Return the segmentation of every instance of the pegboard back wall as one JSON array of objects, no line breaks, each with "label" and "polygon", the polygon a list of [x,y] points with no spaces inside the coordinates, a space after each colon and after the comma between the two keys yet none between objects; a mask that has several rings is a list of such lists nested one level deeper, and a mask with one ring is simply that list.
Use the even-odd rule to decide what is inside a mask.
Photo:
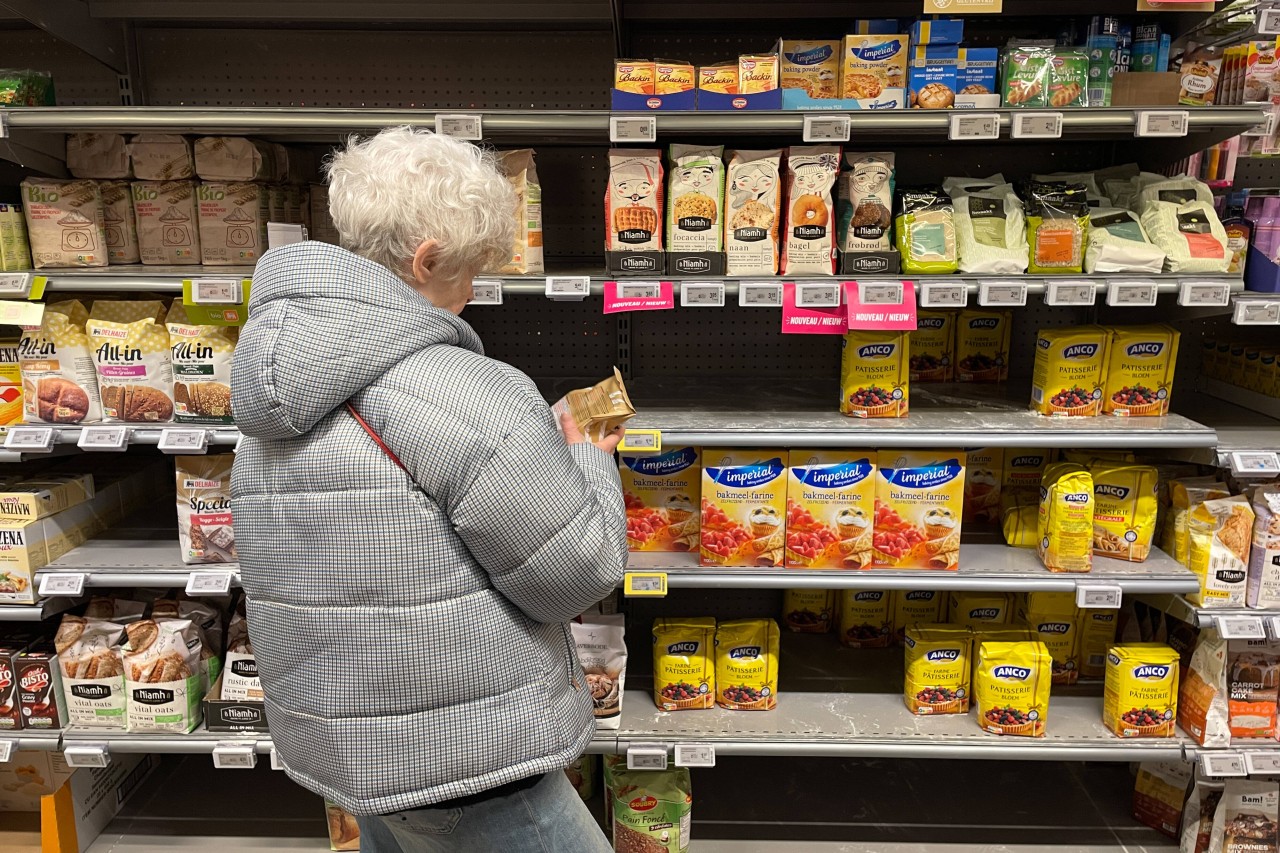
[{"label": "pegboard back wall", "polygon": [[57,103],[63,106],[120,106],[120,98],[118,77],[113,71],[71,45],[35,28],[15,27],[0,29],[0,54],[6,67],[48,70],[53,74]]},{"label": "pegboard back wall", "polygon": [[1231,190],[1261,188],[1280,188],[1280,157],[1240,157],[1237,161],[1235,175],[1235,183]]},{"label": "pegboard back wall", "polygon": [[512,296],[501,306],[471,306],[462,317],[476,329],[484,344],[486,354],[516,367],[534,377],[602,377],[610,374],[617,361],[617,317],[602,314],[602,299],[595,297],[579,302],[556,302],[537,296]]}]

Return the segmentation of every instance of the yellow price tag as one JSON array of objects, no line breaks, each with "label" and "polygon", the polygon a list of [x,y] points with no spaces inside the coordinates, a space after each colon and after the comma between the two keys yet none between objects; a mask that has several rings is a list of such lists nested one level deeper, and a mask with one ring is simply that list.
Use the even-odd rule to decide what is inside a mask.
[{"label": "yellow price tag", "polygon": [[42,299],[48,280],[47,276],[34,276],[32,280],[31,292],[27,295],[29,300],[34,301]]},{"label": "yellow price tag", "polygon": [[622,441],[617,449],[622,452],[637,452],[656,453],[662,451],[662,438],[660,430],[640,429],[636,430],[626,430]]},{"label": "yellow price tag", "polygon": [[628,597],[666,597],[668,589],[668,580],[666,572],[627,572],[624,577],[624,595]]}]

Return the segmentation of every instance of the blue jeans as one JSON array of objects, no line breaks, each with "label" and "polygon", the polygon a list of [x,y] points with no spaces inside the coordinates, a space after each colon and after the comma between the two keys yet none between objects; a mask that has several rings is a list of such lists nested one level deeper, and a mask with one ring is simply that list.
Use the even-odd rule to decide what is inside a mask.
[{"label": "blue jeans", "polygon": [[612,853],[613,848],[563,772],[554,770],[531,788],[459,808],[428,807],[384,815],[358,817],[362,853]]}]

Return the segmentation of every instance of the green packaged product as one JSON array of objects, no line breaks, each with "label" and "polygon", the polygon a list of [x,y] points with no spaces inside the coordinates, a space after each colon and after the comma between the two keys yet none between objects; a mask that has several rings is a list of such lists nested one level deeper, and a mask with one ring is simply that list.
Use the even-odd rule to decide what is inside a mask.
[{"label": "green packaged product", "polygon": [[630,853],[684,853],[689,849],[690,839],[692,798],[690,773],[687,768],[670,768],[664,771],[628,770],[624,756],[605,756],[604,773],[615,850]]},{"label": "green packaged product", "polygon": [[1087,191],[1083,184],[1032,182],[1026,189],[1027,240],[1030,248],[1028,272],[1033,274],[1082,273],[1089,225]]},{"label": "green packaged product", "polygon": [[953,204],[949,196],[939,187],[901,189],[896,195],[895,239],[901,258],[903,273],[928,274],[944,274],[957,272],[958,266],[956,230]]},{"label": "green packaged product", "polygon": [[1084,107],[1089,105],[1088,92],[1090,60],[1087,52],[1080,50],[1068,50],[1060,49],[1054,52],[1048,64],[1048,107],[1055,108]]},{"label": "green packaged product", "polygon": [[1048,104],[1049,68],[1053,53],[1051,49],[1037,46],[1012,47],[1005,53],[1002,92],[1002,104],[1007,107],[1044,107]]},{"label": "green packaged product", "polygon": [[48,72],[26,69],[0,69],[0,106],[9,107],[55,106],[54,86],[52,77]]}]

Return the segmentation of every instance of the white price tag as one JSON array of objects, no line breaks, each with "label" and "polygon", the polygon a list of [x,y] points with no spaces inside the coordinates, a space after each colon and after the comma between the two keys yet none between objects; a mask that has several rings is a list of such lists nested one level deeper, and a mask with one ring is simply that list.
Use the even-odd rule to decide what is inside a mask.
[{"label": "white price tag", "polygon": [[610,141],[619,143],[634,142],[656,142],[656,116],[610,116]]},{"label": "white price tag", "polygon": [[1015,112],[1013,117],[1012,132],[1012,138],[1061,138],[1063,127],[1063,114],[1058,112],[1029,112],[1025,113]]},{"label": "white price tag", "polygon": [[626,432],[625,443],[633,450],[657,450],[660,446],[660,431],[649,431],[633,430]]},{"label": "white price tag", "polygon": [[631,580],[631,589],[637,593],[661,593],[663,586],[663,580],[661,576],[657,575],[636,575]]},{"label": "white price tag", "polygon": [[674,762],[677,767],[714,767],[716,763],[714,746],[707,744],[676,744],[674,748]]},{"label": "white price tag", "polygon": [[979,283],[979,305],[985,307],[995,307],[1026,306],[1028,286],[1024,283],[1012,284],[997,282],[985,281]]},{"label": "white price tag", "polygon": [[81,573],[49,572],[40,574],[39,594],[46,597],[59,596],[77,597],[82,595],[87,575]]},{"label": "white price tag", "polygon": [[1045,303],[1051,306],[1093,306],[1096,296],[1096,285],[1088,281],[1073,280],[1055,281],[1047,281]]},{"label": "white price tag", "polygon": [[199,305],[209,304],[216,305],[233,305],[243,302],[242,280],[238,279],[222,279],[204,278],[206,279],[192,279],[190,293],[192,303]]},{"label": "white price tag", "polygon": [[617,281],[616,286],[616,298],[621,299],[655,299],[661,297],[661,283],[657,281]]},{"label": "white price tag", "polygon": [[127,427],[121,426],[87,426],[82,429],[77,443],[80,448],[87,451],[122,451],[127,450],[129,432]]},{"label": "white price tag", "polygon": [[849,116],[805,115],[803,125],[803,142],[846,142],[850,140],[850,120]]},{"label": "white price tag", "polygon": [[306,241],[308,238],[306,228],[302,224],[290,223],[268,222],[267,227],[267,238],[268,248],[272,249]]},{"label": "white price tag", "polygon": [[967,113],[950,115],[949,140],[991,140],[998,139],[1000,135],[1000,115],[993,113]]},{"label": "white price tag", "polygon": [[957,284],[940,284],[917,282],[920,295],[920,306],[926,308],[940,308],[963,307],[967,306],[968,292],[968,285],[963,283]]},{"label": "white price tag", "polygon": [[435,116],[435,133],[468,141],[479,141],[483,139],[482,124],[482,119],[480,115],[460,114],[444,114]]},{"label": "white price tag", "polygon": [[79,768],[102,768],[108,766],[110,758],[106,744],[77,744],[64,746],[63,755],[68,766]]},{"label": "white price tag", "polygon": [[1273,451],[1235,451],[1230,454],[1231,468],[1235,475],[1245,477],[1254,477],[1274,475],[1280,474],[1280,455]]},{"label": "white price tag", "polygon": [[725,303],[725,288],[723,282],[681,282],[681,307],[722,307]]},{"label": "white price tag", "polygon": [[548,276],[545,280],[545,296],[554,299],[582,299],[590,295],[591,289],[591,281],[589,276]]},{"label": "white price tag", "polygon": [[797,306],[814,308],[821,307],[839,307],[841,303],[841,289],[839,285],[834,283],[802,283],[798,282],[795,286],[796,302]]},{"label": "white price tag", "polygon": [[0,274],[0,298],[25,298],[30,294],[35,274],[28,272],[21,273],[6,273]]},{"label": "white price tag", "polygon": [[162,452],[172,454],[203,454],[207,452],[208,432],[203,429],[183,429],[167,428],[161,430],[158,446]]},{"label": "white price tag", "polygon": [[276,748],[273,745],[270,751],[270,757],[271,769],[282,771],[285,769],[284,763],[280,757]]},{"label": "white price tag", "polygon": [[1179,285],[1178,305],[1186,307],[1224,307],[1229,305],[1231,288],[1227,283],[1184,281]]},{"label": "white price tag", "polygon": [[627,768],[633,770],[666,770],[668,766],[668,754],[666,748],[661,746],[630,746],[627,751]]},{"label": "white price tag", "polygon": [[1221,636],[1225,639],[1266,639],[1266,634],[1261,617],[1255,616],[1224,616],[1215,618]]},{"label": "white price tag", "polygon": [[1264,121],[1241,133],[1241,136],[1248,137],[1268,137],[1275,133],[1278,117],[1277,113],[1269,110],[1265,115]]},{"label": "white price tag", "polygon": [[1280,774],[1280,750],[1261,752],[1251,752],[1245,753],[1245,762],[1247,770],[1250,775],[1275,775]]},{"label": "white price tag", "polygon": [[1280,300],[1254,301],[1236,300],[1232,321],[1235,325],[1275,325],[1280,324]]},{"label": "white price tag", "polygon": [[213,750],[213,762],[216,769],[252,769],[256,766],[257,758],[253,745],[237,744],[217,744]]},{"label": "white price tag", "polygon": [[190,573],[185,590],[188,596],[212,596],[223,595],[229,592],[234,575],[233,571],[221,570],[197,570]]},{"label": "white price tag", "polygon": [[52,451],[55,437],[53,427],[11,427],[5,438],[4,449],[32,453],[43,453]]},{"label": "white price tag", "polygon": [[486,279],[474,279],[472,285],[473,293],[470,305],[503,305],[503,285],[500,280]]},{"label": "white price tag", "polygon": [[17,748],[15,740],[0,740],[0,764],[8,763]]},{"label": "white price tag", "polygon": [[1186,137],[1189,129],[1189,113],[1184,110],[1142,110],[1137,112],[1136,123],[1136,137]]},{"label": "white price tag", "polygon": [[770,282],[753,282],[741,281],[739,285],[739,305],[743,307],[780,307],[782,303],[782,288],[781,284]]},{"label": "white price tag", "polygon": [[1091,584],[1077,584],[1076,599],[1077,607],[1084,609],[1119,609],[1122,605],[1123,592],[1122,587],[1115,585]]},{"label": "white price tag", "polygon": [[1256,26],[1256,30],[1259,35],[1280,35],[1280,8],[1267,8],[1257,10]]},{"label": "white price tag", "polygon": [[1145,307],[1155,306],[1157,302],[1158,288],[1155,282],[1129,282],[1109,281],[1108,286],[1106,305],[1116,307]]},{"label": "white price tag", "polygon": [[1271,638],[1276,640],[1280,640],[1280,616],[1272,616],[1269,621]]},{"label": "white price tag", "polygon": [[1204,775],[1212,777],[1233,777],[1246,776],[1247,772],[1244,757],[1241,753],[1231,753],[1205,752],[1200,754]]},{"label": "white price tag", "polygon": [[859,283],[858,288],[859,300],[865,305],[883,304],[896,305],[901,305],[903,301],[903,287],[902,282],[896,283]]}]

